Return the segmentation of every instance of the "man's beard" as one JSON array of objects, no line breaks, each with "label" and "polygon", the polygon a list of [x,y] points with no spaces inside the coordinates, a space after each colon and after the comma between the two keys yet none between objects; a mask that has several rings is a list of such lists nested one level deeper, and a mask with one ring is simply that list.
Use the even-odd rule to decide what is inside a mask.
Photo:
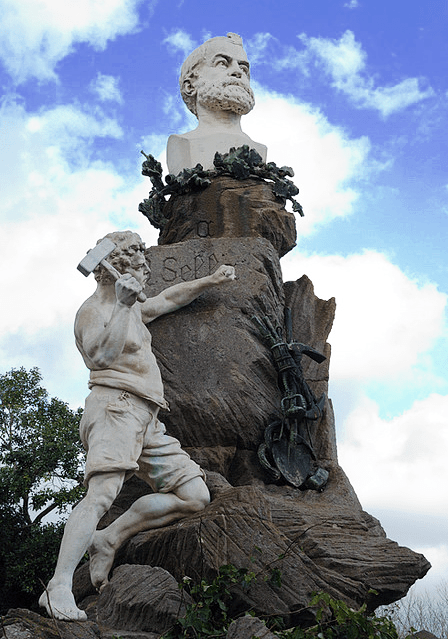
[{"label": "man's beard", "polygon": [[244,86],[231,80],[223,82],[219,85],[212,83],[207,80],[199,80],[197,84],[197,103],[213,111],[230,111],[239,115],[245,115],[251,111],[255,103],[253,91],[249,86]]}]

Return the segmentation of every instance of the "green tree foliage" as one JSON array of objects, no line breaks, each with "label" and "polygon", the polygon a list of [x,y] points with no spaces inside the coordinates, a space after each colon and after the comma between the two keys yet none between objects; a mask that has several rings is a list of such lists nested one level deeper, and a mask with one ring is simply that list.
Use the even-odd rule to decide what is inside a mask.
[{"label": "green tree foliage", "polygon": [[0,527],[2,534],[2,544],[0,548],[0,600],[3,609],[12,606],[29,606],[41,589],[41,580],[45,583],[53,571],[64,524],[43,524],[43,518],[49,514],[61,514],[71,505],[80,499],[83,493],[81,469],[83,464],[83,452],[78,433],[81,410],[73,411],[63,402],[56,398],[49,398],[46,390],[40,385],[42,378],[38,368],[28,371],[20,367],[0,376]]}]

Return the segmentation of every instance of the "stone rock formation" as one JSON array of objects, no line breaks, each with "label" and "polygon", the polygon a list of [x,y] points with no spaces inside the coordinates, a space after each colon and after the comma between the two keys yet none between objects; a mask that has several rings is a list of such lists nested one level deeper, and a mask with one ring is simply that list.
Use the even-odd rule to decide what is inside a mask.
[{"label": "stone rock formation", "polygon": [[97,602],[98,622],[113,628],[121,628],[130,631],[150,631],[162,634],[172,628],[178,617],[185,615],[187,605],[191,603],[191,598],[186,594],[181,593],[176,580],[165,570],[158,567],[127,565],[121,565],[114,573],[113,578],[104,589]]},{"label": "stone rock formation", "polygon": [[[154,351],[159,362],[171,411],[161,417],[168,429],[204,469],[213,501],[204,511],[163,528],[140,533],[123,545],[116,556],[111,585],[119,578],[123,565],[163,568],[179,582],[186,575],[194,579],[213,579],[221,565],[230,564],[251,569],[257,578],[248,589],[233,588],[235,616],[252,609],[259,616],[282,615],[287,624],[305,624],[313,619],[313,612],[307,606],[313,591],[324,591],[356,608],[366,601],[370,610],[403,597],[416,579],[423,577],[431,566],[424,557],[389,540],[377,519],[364,512],[346,475],[338,464],[332,401],[327,398],[323,416],[311,427],[310,434],[318,462],[330,475],[324,491],[300,490],[283,481],[274,480],[259,462],[257,451],[271,415],[279,415],[281,398],[270,350],[262,343],[251,315],[268,315],[274,324],[282,327],[284,306],[291,307],[293,337],[327,356],[321,365],[308,357],[303,362],[304,376],[317,398],[328,391],[330,348],[327,340],[335,314],[335,300],[322,301],[315,296],[312,284],[305,275],[295,282],[283,283],[278,256],[295,244],[295,231],[289,216],[267,192],[266,183],[220,178],[203,192],[171,198],[169,226],[162,231],[159,245],[150,249],[152,278],[146,293],[153,296],[170,284],[207,275],[223,262],[235,266],[237,278],[225,293],[210,291],[172,316],[159,318],[150,325]],[[140,495],[151,491],[136,478],[126,483],[117,501],[99,526],[106,526]],[[94,593],[85,564],[75,575],[74,592],[82,607],[88,605]],[[118,597],[111,588],[106,611],[119,611]],[[100,607],[105,607],[103,593],[96,602],[99,620],[109,616]],[[145,629],[141,615],[132,614],[132,628]],[[282,580],[270,580],[275,570]]]},{"label": "stone rock formation", "polygon": [[233,622],[229,626],[227,637],[236,639],[243,638],[248,638],[271,639],[279,637],[269,631],[263,621],[250,615],[246,615],[246,616],[239,618]]},{"label": "stone rock formation", "polygon": [[296,238],[295,214],[287,211],[280,199],[275,197],[269,184],[256,179],[236,180],[230,177],[222,176],[213,180],[210,186],[200,192],[188,193],[180,197],[169,200],[164,209],[164,215],[168,220],[160,234],[159,245],[169,245],[191,239],[222,238],[264,238],[270,242],[280,258],[295,246]]}]

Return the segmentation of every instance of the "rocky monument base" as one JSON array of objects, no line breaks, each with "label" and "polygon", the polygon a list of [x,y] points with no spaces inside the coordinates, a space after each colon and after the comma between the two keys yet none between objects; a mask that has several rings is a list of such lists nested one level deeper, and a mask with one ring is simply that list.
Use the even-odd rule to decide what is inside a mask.
[{"label": "rocky monument base", "polygon": [[[323,415],[310,430],[319,466],[330,472],[324,491],[301,490],[282,480],[274,480],[260,463],[257,453],[269,418],[280,412],[281,396],[272,357],[250,318],[267,314],[275,325],[282,326],[284,306],[291,308],[293,337],[326,355],[323,364],[306,357],[302,372],[317,398],[327,393],[330,346],[327,341],[334,317],[335,300],[318,300],[306,275],[295,282],[282,283],[278,247],[295,243],[291,236],[274,246],[271,225],[278,227],[278,201],[273,197],[274,216],[266,204],[266,185],[260,185],[262,203],[257,224],[233,225],[230,232],[212,236],[213,219],[220,220],[220,229],[230,228],[227,218],[235,216],[234,202],[239,202],[239,212],[247,210],[245,199],[253,204],[255,186],[225,178],[207,190],[188,196],[188,206],[200,214],[187,232],[178,217],[185,217],[185,197],[171,199],[172,216],[160,239],[169,238],[169,242],[150,249],[152,277],[147,293],[152,296],[170,284],[206,275],[221,263],[233,264],[239,277],[224,294],[213,290],[170,317],[162,317],[150,325],[154,350],[159,362],[171,411],[162,417],[170,434],[178,437],[187,451],[205,470],[212,501],[203,512],[163,528],[141,533],[125,543],[116,556],[111,582],[98,597],[88,579],[88,563],[75,574],[74,593],[81,607],[96,613],[98,621],[130,631],[165,631],[173,621],[165,609],[165,625],[157,625],[148,611],[157,610],[150,597],[153,571],[165,570],[175,579],[211,580],[223,564],[249,568],[257,577],[246,590],[234,588],[234,616],[249,610],[260,616],[282,616],[287,625],[308,624],[314,615],[308,606],[312,592],[324,591],[356,608],[366,602],[370,610],[403,597],[413,583],[426,574],[430,566],[424,557],[388,539],[378,520],[364,511],[337,460],[334,417],[331,401],[327,399]],[[106,526],[149,488],[135,477],[128,482],[100,526]],[[274,571],[281,580],[271,580]],[[138,581],[129,578],[138,572]]]},{"label": "rocky monument base", "polygon": [[[204,511],[163,528],[143,532],[128,540],[117,553],[109,583],[99,596],[90,582],[88,562],[75,572],[73,588],[77,604],[88,612],[88,622],[60,622],[19,610],[10,612],[5,622],[7,631],[25,630],[29,637],[159,637],[169,633],[177,618],[184,616],[190,597],[177,588],[186,575],[196,581],[213,579],[224,564],[247,569],[255,575],[248,588],[233,587],[231,616],[239,617],[247,610],[260,617],[281,616],[287,626],[311,624],[315,611],[308,606],[313,592],[323,591],[357,609],[366,602],[369,609],[401,599],[416,580],[423,577],[431,566],[424,557],[389,540],[378,521],[363,510],[350,483],[338,463],[332,402],[326,398],[323,414],[308,430],[318,465],[330,474],[324,490],[300,489],[281,479],[275,479],[260,463],[258,451],[270,418],[281,414],[281,396],[271,351],[264,343],[251,317],[269,317],[274,326],[283,327],[285,306],[291,309],[293,338],[324,354],[325,362],[303,358],[303,375],[316,397],[328,396],[330,346],[327,341],[334,319],[335,299],[324,301],[315,296],[312,283],[305,275],[296,281],[283,283],[278,257],[295,245],[295,227],[290,216],[264,183],[253,180],[239,182],[228,177],[217,179],[205,191],[170,198],[168,220],[157,246],[150,249],[152,277],[146,292],[150,297],[170,285],[208,275],[222,262],[235,266],[237,278],[225,291],[211,290],[171,316],[163,316],[149,325],[171,410],[161,416],[170,434],[178,438],[191,457],[204,468],[212,500]],[[114,520],[138,497],[152,490],[135,476],[126,483],[116,501],[99,525],[101,529]],[[228,632],[227,637],[276,637],[253,618],[241,618]]]}]

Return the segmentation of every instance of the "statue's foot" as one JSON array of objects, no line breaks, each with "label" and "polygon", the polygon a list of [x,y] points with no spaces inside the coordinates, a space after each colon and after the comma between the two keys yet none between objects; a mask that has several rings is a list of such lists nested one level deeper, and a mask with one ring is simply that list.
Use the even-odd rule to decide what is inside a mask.
[{"label": "statue's foot", "polygon": [[108,576],[113,564],[115,553],[115,549],[106,541],[105,537],[101,531],[96,531],[92,543],[89,548],[88,551],[90,559],[90,575],[91,581],[100,594],[108,582]]},{"label": "statue's foot", "polygon": [[85,612],[77,607],[72,591],[68,587],[64,586],[52,585],[50,582],[47,588],[42,594],[39,599],[39,606],[46,609],[49,616],[60,620],[73,621],[83,621],[87,620],[87,616]]}]

